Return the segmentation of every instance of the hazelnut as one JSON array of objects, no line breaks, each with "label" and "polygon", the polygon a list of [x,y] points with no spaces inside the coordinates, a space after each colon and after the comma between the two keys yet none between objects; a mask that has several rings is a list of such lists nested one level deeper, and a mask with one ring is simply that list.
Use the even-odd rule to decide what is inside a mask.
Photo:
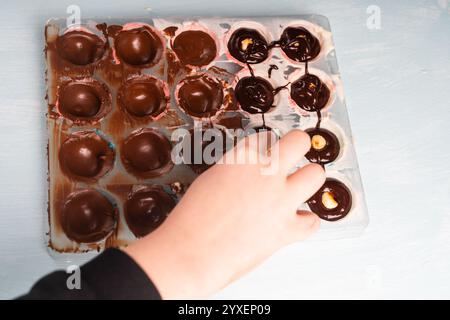
[{"label": "hazelnut", "polygon": [[316,150],[320,150],[324,148],[325,147],[327,143],[325,138],[323,136],[316,134],[315,136],[314,134],[311,140],[311,144],[312,148]]},{"label": "hazelnut", "polygon": [[246,51],[249,45],[253,44],[253,40],[251,38],[247,38],[241,41],[241,46],[243,51]]},{"label": "hazelnut", "polygon": [[332,210],[330,209],[335,209],[338,205],[338,204],[334,198],[334,197],[332,193],[327,191],[322,194],[322,203],[324,206],[326,208]]}]

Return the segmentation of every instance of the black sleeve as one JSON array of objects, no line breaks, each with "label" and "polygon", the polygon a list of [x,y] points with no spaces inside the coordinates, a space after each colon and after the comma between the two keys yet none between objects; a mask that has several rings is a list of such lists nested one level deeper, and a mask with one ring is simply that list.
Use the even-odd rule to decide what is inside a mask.
[{"label": "black sleeve", "polygon": [[71,274],[64,271],[57,271],[49,274],[38,281],[31,289],[29,293],[18,298],[19,299],[139,299],[160,300],[161,297],[155,286],[144,272],[134,261],[134,260],[122,251],[117,249],[109,249],[104,252],[80,268],[81,289],[69,289],[67,285],[67,280]]}]

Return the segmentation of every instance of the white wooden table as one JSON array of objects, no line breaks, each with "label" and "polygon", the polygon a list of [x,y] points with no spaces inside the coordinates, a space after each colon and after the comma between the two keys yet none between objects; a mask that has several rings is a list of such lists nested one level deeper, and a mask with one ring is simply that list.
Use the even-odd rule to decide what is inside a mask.
[{"label": "white wooden table", "polygon": [[[144,16],[150,12],[168,15],[180,14],[213,15],[252,15],[317,13],[328,16],[331,22],[364,184],[372,223],[360,238],[326,242],[309,242],[297,244],[280,252],[253,273],[218,294],[221,298],[450,298],[450,53],[450,17],[448,0],[402,1],[264,1],[263,7],[260,0],[211,2],[183,0],[147,1],[77,1],[84,17],[101,16],[125,17]],[[43,70],[43,25],[48,17],[65,16],[67,6],[74,1],[17,1],[2,1],[0,15],[0,298],[10,298],[26,291],[37,278],[54,269],[56,265],[45,249],[43,231],[46,214],[45,170],[46,166],[45,149],[46,139]],[[368,28],[366,22],[369,16],[366,9],[375,4],[380,9],[381,29]]]}]

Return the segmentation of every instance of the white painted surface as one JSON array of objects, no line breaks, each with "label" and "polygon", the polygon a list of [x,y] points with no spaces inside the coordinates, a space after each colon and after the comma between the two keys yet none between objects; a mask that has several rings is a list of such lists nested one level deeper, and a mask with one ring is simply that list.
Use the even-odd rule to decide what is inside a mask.
[{"label": "white painted surface", "polygon": [[[65,15],[67,5],[75,2],[80,5],[84,17],[101,16],[124,17],[145,16],[149,7],[157,14],[263,15],[314,13],[328,16],[332,26],[340,70],[344,82],[346,96],[372,223],[361,237],[330,242],[300,243],[280,252],[253,273],[218,294],[220,298],[450,298],[450,144],[450,25],[449,4],[446,0],[410,1],[264,1],[263,7],[260,0],[234,1],[105,1],[2,1],[0,8],[0,297],[10,298],[26,291],[37,278],[54,269],[56,265],[45,250],[43,232],[46,214],[45,166],[45,132],[43,66],[43,26],[47,18]],[[378,5],[381,10],[381,30],[369,30],[366,26],[368,5]]]}]

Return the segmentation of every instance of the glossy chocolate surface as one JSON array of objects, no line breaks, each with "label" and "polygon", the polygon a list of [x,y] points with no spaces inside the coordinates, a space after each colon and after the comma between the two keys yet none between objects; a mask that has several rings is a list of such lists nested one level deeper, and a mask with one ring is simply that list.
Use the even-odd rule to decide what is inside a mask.
[{"label": "glossy chocolate surface", "polygon": [[115,38],[114,44],[116,53],[120,60],[127,64],[134,66],[147,66],[155,64],[160,59],[163,49],[163,45],[158,35],[149,27],[142,26],[137,28],[119,31]]},{"label": "glossy chocolate surface", "polygon": [[67,82],[60,87],[58,93],[58,110],[63,116],[77,123],[93,121],[98,120],[108,112],[111,106],[110,97],[106,87],[97,81],[89,79],[82,80],[76,80]]},{"label": "glossy chocolate surface", "polygon": [[[343,218],[348,214],[352,207],[352,195],[349,189],[341,182],[333,178],[327,178],[324,184],[307,202],[308,205],[312,212],[318,215],[321,219],[329,221],[335,221],[339,220]],[[338,205],[334,209],[329,209],[324,205],[323,200],[323,194],[326,192],[330,193]]]},{"label": "glossy chocolate surface", "polygon": [[135,191],[130,194],[124,205],[124,212],[127,225],[136,237],[142,237],[153,231],[161,225],[175,205],[175,200],[160,187],[154,186],[146,186]]},{"label": "glossy chocolate surface", "polygon": [[252,114],[260,113],[264,113],[270,110],[273,105],[274,99],[274,93],[275,91],[270,82],[261,77],[250,76],[240,79],[235,88],[235,92],[236,98],[242,109],[243,110]]},{"label": "glossy chocolate surface", "polygon": [[192,76],[184,79],[180,85],[178,92],[178,104],[186,113],[192,116],[200,118],[205,118],[213,116],[221,109],[224,97],[222,84],[218,81],[205,75],[200,75],[196,76]]},{"label": "glossy chocolate surface", "polygon": [[128,171],[138,177],[148,178],[160,176],[170,171],[173,165],[171,158],[171,143],[166,137],[156,130],[150,129],[141,129],[134,132],[123,141],[121,148],[121,154],[122,162]]},{"label": "glossy chocolate surface", "polygon": [[251,64],[255,64],[260,63],[267,59],[269,52],[269,45],[266,40],[260,32],[254,29],[246,28],[239,28],[233,32],[229,40],[227,45],[229,53],[236,59],[241,62]]},{"label": "glossy chocolate surface", "polygon": [[325,142],[324,146],[320,148],[315,147],[312,143],[311,149],[307,152],[305,156],[310,162],[324,165],[332,162],[336,160],[339,155],[340,151],[340,144],[338,139],[335,134],[328,130],[323,128],[312,128],[304,131],[310,136],[311,140],[315,136],[319,136],[323,138]]},{"label": "glossy chocolate surface", "polygon": [[80,243],[91,243],[99,241],[111,234],[115,228],[117,216],[117,210],[113,205],[103,194],[96,190],[92,189],[83,189],[85,190],[76,191],[69,195],[66,199],[61,210],[61,225],[65,233],[70,239]]},{"label": "glossy chocolate surface", "polygon": [[122,107],[131,115],[140,118],[150,116],[155,117],[162,113],[166,109],[169,98],[165,95],[163,84],[155,78],[142,76],[141,77],[137,77],[127,81],[119,90],[118,97]]},{"label": "glossy chocolate surface", "polygon": [[84,66],[95,62],[101,58],[105,51],[105,43],[101,38],[94,34],[89,32],[78,30],[70,31],[58,37],[57,42],[57,49],[60,56],[67,61],[75,65]]},{"label": "glossy chocolate surface", "polygon": [[213,61],[217,54],[217,48],[216,43],[212,36],[203,31],[195,30],[187,30],[189,31],[184,31],[175,37],[172,45],[173,49],[181,63],[185,65],[198,66],[202,66],[207,65]]},{"label": "glossy chocolate surface", "polygon": [[321,48],[319,40],[314,36],[306,29],[302,27],[287,27],[283,32],[278,42],[281,48],[284,52],[289,58],[298,62],[304,62],[309,61],[317,57],[320,52]]},{"label": "glossy chocolate surface", "polygon": [[82,131],[71,134],[67,140],[65,140],[61,146],[59,153],[59,160],[61,168],[67,176],[76,180],[83,180],[94,181],[98,179],[108,172],[113,166],[115,155],[114,149],[110,145],[110,144],[96,133],[92,131]]},{"label": "glossy chocolate surface", "polygon": [[329,100],[330,96],[330,91],[326,85],[326,84],[321,81],[320,78],[312,74],[305,74],[297,80],[291,84],[291,97],[300,108],[306,111],[311,112],[315,112],[319,111],[325,107]]}]

